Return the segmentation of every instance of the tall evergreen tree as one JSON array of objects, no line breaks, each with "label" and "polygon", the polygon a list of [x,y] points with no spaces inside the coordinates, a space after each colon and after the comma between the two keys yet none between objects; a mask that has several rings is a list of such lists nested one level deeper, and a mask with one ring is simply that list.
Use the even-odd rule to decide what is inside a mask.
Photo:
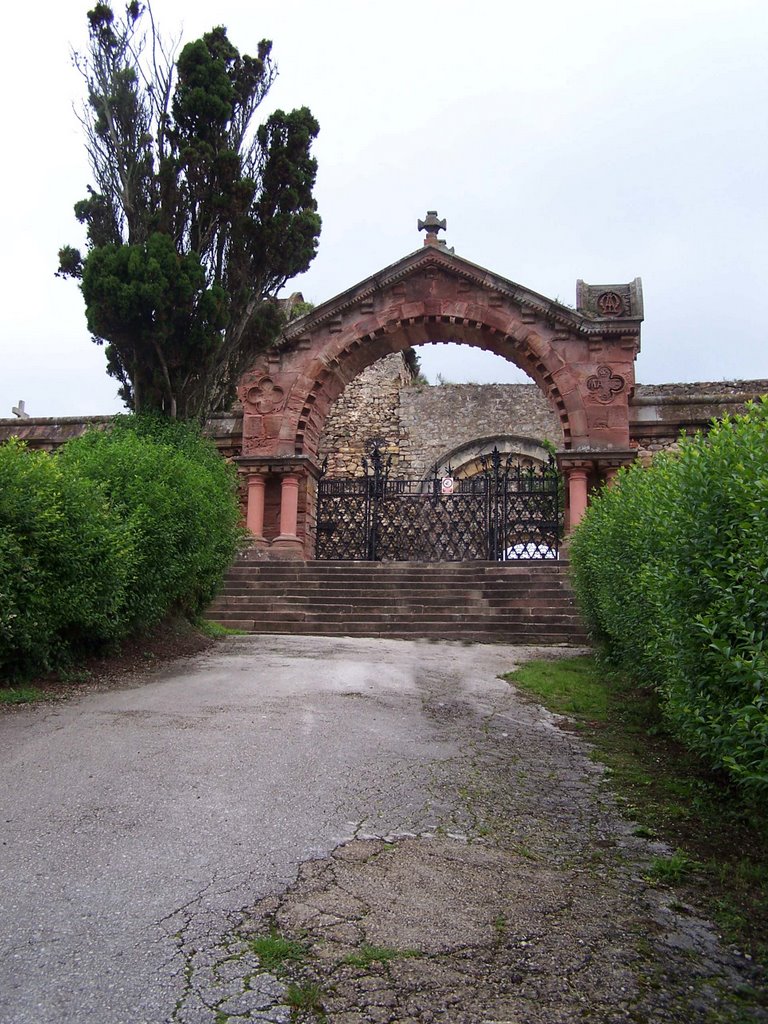
[{"label": "tall evergreen tree", "polygon": [[99,3],[88,13],[89,46],[74,58],[88,89],[81,117],[93,180],[86,198],[75,205],[75,215],[87,230],[86,254],[68,245],[59,251],[59,275],[79,278],[89,327],[96,344],[106,344],[107,371],[120,382],[119,394],[131,409],[160,411],[171,417],[203,418],[231,401],[236,383],[253,358],[276,339],[283,321],[275,297],[288,279],[306,270],[315,254],[321,224],[313,194],[317,164],[310,151],[319,126],[306,107],[286,113],[278,109],[256,127],[253,117],[277,76],[269,41],[260,41],[256,56],[241,55],[220,26],[175,53],[156,30],[151,9],[133,0],[119,19],[108,3]]}]

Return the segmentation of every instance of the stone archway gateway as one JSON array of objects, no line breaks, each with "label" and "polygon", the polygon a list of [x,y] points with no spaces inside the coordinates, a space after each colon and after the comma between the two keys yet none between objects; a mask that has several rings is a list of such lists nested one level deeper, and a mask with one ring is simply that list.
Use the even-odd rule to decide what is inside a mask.
[{"label": "stone archway gateway", "polygon": [[542,296],[458,256],[437,237],[446,224],[432,211],[418,227],[427,231],[423,247],[319,306],[287,327],[278,343],[245,374],[237,391],[243,407],[243,439],[239,467],[248,482],[247,523],[262,556],[311,558],[314,544],[319,444],[328,412],[347,384],[365,368],[386,355],[425,343],[458,342],[496,353],[521,367],[545,394],[561,423],[563,443],[556,460],[567,481],[566,524],[575,526],[586,508],[589,487],[607,479],[635,457],[629,442],[629,401],[634,389],[634,363],[640,348],[640,327],[643,317],[641,282],[597,286],[578,281],[575,309]]}]

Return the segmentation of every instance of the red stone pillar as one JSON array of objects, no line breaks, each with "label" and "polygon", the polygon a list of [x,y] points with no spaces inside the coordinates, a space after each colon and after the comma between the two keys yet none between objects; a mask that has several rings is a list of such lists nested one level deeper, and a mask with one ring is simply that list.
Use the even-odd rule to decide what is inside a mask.
[{"label": "red stone pillar", "polygon": [[569,503],[570,518],[569,526],[572,531],[580,522],[586,510],[588,502],[588,474],[585,468],[571,468],[568,473]]},{"label": "red stone pillar", "polygon": [[605,484],[609,487],[615,483],[620,467],[616,466],[612,466],[605,469]]},{"label": "red stone pillar", "polygon": [[296,474],[289,473],[281,476],[280,534],[272,543],[272,549],[284,556],[298,558],[303,556],[303,541],[297,536],[298,522],[298,510],[300,477]]},{"label": "red stone pillar", "polygon": [[266,480],[262,474],[254,474],[248,477],[248,487],[246,521],[247,527],[257,543],[266,543],[264,536],[264,516]]}]

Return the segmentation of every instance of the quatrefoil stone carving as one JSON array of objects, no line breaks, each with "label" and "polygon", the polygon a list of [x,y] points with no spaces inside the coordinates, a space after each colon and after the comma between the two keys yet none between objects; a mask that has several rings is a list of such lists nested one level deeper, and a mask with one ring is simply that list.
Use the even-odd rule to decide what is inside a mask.
[{"label": "quatrefoil stone carving", "polygon": [[282,406],[285,396],[283,389],[269,377],[265,376],[255,384],[249,388],[245,396],[247,404],[261,414],[268,414],[274,412]]},{"label": "quatrefoil stone carving", "polygon": [[623,377],[613,372],[610,366],[602,365],[597,368],[596,373],[588,378],[586,382],[588,390],[601,402],[607,404],[614,400],[615,396],[625,389],[625,381]]}]

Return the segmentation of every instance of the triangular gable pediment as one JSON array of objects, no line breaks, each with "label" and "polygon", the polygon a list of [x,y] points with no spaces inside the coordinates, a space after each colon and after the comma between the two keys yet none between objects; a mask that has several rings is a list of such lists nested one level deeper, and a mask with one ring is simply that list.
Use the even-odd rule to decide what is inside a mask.
[{"label": "triangular gable pediment", "polygon": [[[430,269],[439,276],[462,280],[487,293],[490,305],[494,296],[546,319],[582,333],[615,333],[617,329],[626,330],[632,325],[638,327],[643,318],[641,282],[639,278],[626,285],[588,285],[581,281],[577,282],[577,300],[579,308],[573,308],[546,297],[467,260],[441,245],[426,245],[317,306],[310,312],[288,324],[278,345],[287,344],[329,322],[336,321],[354,307],[364,306],[411,278],[423,275],[424,271]],[[600,312],[604,304],[609,310],[607,315]]]}]

